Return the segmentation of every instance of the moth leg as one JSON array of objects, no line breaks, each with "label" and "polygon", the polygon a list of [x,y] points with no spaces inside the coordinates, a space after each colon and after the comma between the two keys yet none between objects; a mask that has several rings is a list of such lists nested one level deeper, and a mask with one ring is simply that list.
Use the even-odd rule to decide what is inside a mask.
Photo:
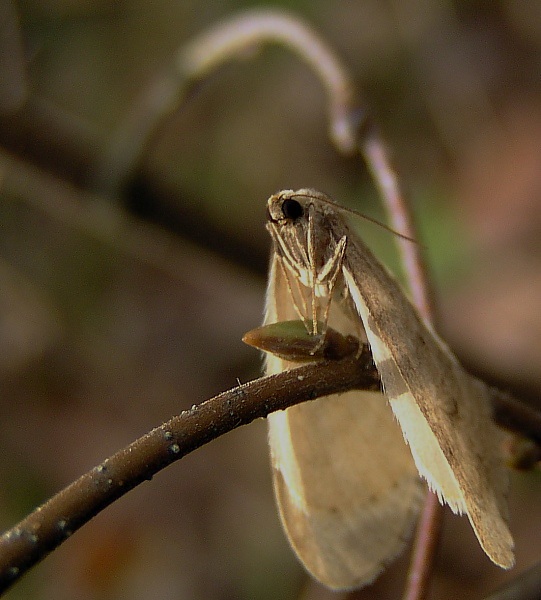
[{"label": "moth leg", "polygon": [[[275,251],[279,266],[283,274],[290,297],[295,311],[304,325],[308,333],[311,333],[312,327],[310,327],[306,316],[308,309],[306,295],[303,293],[300,281],[302,277],[301,269],[303,268],[294,257],[289,246],[281,235],[274,223],[269,223],[267,227],[273,241]],[[298,251],[304,264],[307,264],[308,259],[303,244],[300,244],[298,239],[294,238],[296,245]]]},{"label": "moth leg", "polygon": [[321,270],[317,278],[317,282],[329,281],[329,290],[333,290],[337,277],[341,270],[347,243],[347,237],[343,236],[338,242],[332,256],[327,261]]},{"label": "moth leg", "polygon": [[[312,333],[314,335],[318,335],[317,326],[317,312],[316,289],[316,285],[319,278],[317,272],[316,249],[314,231],[314,206],[310,204],[308,214],[307,246],[308,256],[308,264],[310,276],[311,294]],[[322,339],[315,348],[318,349],[323,339]]]},{"label": "moth leg", "polygon": [[[326,279],[327,283],[327,302],[326,300],[323,316],[323,326],[326,331],[329,315],[333,294],[338,278],[341,271],[347,243],[347,239],[345,235],[339,241],[332,255],[325,264],[317,277],[316,283],[323,283]],[[323,331],[320,341],[316,345],[313,352],[317,352],[324,342],[325,336],[325,331]],[[315,296],[315,291],[313,295]]]},{"label": "moth leg", "polygon": [[[299,279],[302,277],[301,270],[302,267],[299,266],[297,261],[292,254],[288,245],[278,231],[273,223],[270,223],[268,228],[275,246],[275,250],[280,259],[286,263]],[[298,243],[296,245],[300,251],[304,263],[308,265],[308,258],[302,244],[299,244],[298,240],[294,240]]]},{"label": "moth leg", "polygon": [[287,288],[295,311],[303,323],[308,333],[311,333],[311,329],[305,316],[307,311],[306,300],[298,283],[297,279],[295,279],[298,295],[304,306],[300,307],[297,301],[297,294],[296,294],[292,284],[290,272],[286,265],[283,257],[278,252],[278,263],[283,273]]},{"label": "moth leg", "polygon": [[345,235],[339,241],[332,256],[329,259],[320,272],[318,278],[321,282],[327,279],[328,283],[328,300],[326,304],[323,319],[323,324],[327,325],[333,294],[339,275],[341,271],[347,243],[347,239]]}]

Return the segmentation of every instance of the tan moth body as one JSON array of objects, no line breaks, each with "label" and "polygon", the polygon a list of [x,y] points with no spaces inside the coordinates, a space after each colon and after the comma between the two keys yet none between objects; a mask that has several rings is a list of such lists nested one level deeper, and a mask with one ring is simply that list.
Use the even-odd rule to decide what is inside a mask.
[{"label": "tan moth body", "polygon": [[[344,335],[352,334],[369,343],[384,389],[385,398],[380,393],[355,391],[302,404],[269,416],[269,436],[276,494],[282,521],[291,543],[306,568],[320,581],[333,589],[354,588],[369,583],[402,548],[412,526],[422,494],[419,472],[430,486],[455,512],[466,513],[483,549],[495,563],[507,569],[513,565],[513,541],[507,525],[506,491],[507,479],[500,455],[500,434],[491,419],[487,387],[466,373],[443,343],[422,320],[392,277],[348,226],[338,206],[315,190],[282,191],[268,199],[269,228],[274,244],[268,288],[265,324],[302,318],[308,323],[324,322]],[[294,364],[267,354],[266,373],[280,372]]]}]

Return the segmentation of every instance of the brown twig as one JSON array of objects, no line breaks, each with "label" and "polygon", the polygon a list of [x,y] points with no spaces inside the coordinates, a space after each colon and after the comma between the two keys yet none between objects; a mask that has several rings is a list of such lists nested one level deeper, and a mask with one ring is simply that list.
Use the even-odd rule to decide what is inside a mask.
[{"label": "brown twig", "polygon": [[106,460],[53,497],[0,537],[0,593],[6,590],[30,568],[57,547],[73,533],[103,509],[145,480],[149,480],[159,471],[197,448],[238,427],[270,413],[304,401],[356,388],[365,389],[379,389],[379,380],[369,352],[366,348],[360,357],[308,365],[288,372],[261,378],[235,388],[188,410],[153,430]]}]

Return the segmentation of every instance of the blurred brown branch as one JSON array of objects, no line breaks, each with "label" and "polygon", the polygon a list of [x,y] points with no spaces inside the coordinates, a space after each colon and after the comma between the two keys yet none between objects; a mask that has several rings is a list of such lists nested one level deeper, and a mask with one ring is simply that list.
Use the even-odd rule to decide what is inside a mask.
[{"label": "blurred brown branch", "polygon": [[535,566],[522,573],[517,577],[494,593],[484,599],[486,600],[538,600],[541,588],[541,564],[536,564]]}]

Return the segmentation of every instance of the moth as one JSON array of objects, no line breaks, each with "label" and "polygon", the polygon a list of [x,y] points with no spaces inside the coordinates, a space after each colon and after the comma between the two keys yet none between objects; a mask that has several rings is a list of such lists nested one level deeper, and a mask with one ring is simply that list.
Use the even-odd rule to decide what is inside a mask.
[{"label": "moth", "polygon": [[[416,311],[394,279],[348,225],[345,212],[322,193],[309,189],[283,191],[269,198],[267,227],[273,242],[264,324],[302,319],[313,338],[315,355],[322,325],[369,344],[382,384],[382,392],[354,391],[309,402],[269,415],[269,437],[275,494],[284,529],[298,558],[315,578],[332,589],[349,589],[369,584],[402,549],[410,533],[424,492],[419,473],[438,497],[456,513],[466,514],[484,551],[495,564],[508,569],[514,564],[513,541],[507,522],[507,477],[500,454],[500,434],[492,420],[487,386],[466,373],[448,348]],[[296,365],[283,357],[266,354],[266,373],[277,373]]]}]

